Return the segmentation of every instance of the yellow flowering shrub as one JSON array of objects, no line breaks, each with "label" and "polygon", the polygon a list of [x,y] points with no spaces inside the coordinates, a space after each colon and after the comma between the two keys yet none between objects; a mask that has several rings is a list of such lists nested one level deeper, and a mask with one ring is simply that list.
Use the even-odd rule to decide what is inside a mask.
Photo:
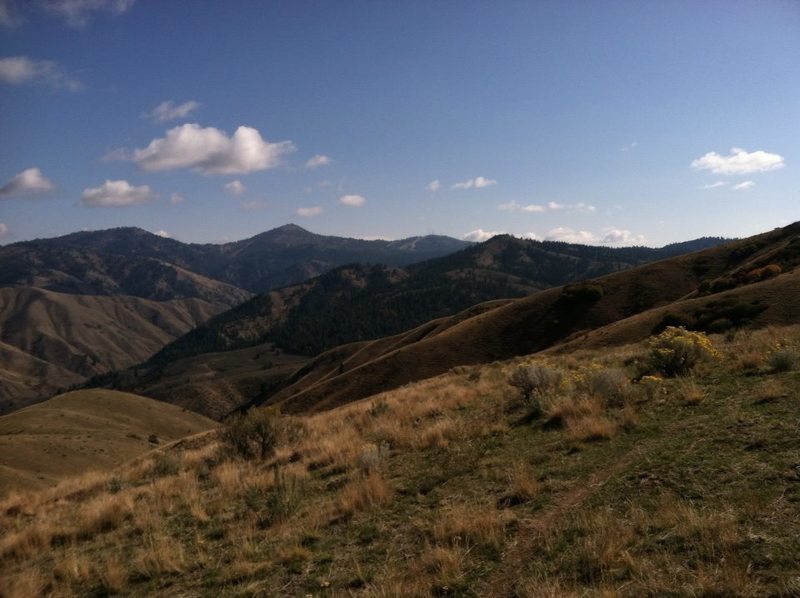
[{"label": "yellow flowering shrub", "polygon": [[688,331],[681,327],[675,327],[669,326],[660,334],[651,338],[648,342],[649,348],[649,364],[652,369],[668,377],[683,375],[687,373],[703,358],[717,359],[720,355],[713,346],[709,338],[702,332]]}]

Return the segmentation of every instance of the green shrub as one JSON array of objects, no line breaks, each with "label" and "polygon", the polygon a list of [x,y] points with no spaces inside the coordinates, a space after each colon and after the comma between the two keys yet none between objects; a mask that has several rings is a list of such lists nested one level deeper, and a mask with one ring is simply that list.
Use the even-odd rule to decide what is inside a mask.
[{"label": "green shrub", "polygon": [[592,395],[604,399],[607,404],[614,406],[621,406],[629,395],[631,390],[630,381],[625,371],[621,369],[600,369],[591,371],[586,375],[585,382],[586,390]]},{"label": "green shrub", "polygon": [[667,377],[673,377],[687,374],[702,358],[716,358],[718,354],[706,335],[701,332],[691,332],[679,327],[667,327],[662,333],[650,339],[648,343],[649,347],[648,364],[651,369]]},{"label": "green shrub", "polygon": [[560,370],[537,364],[518,366],[508,378],[508,383],[522,392],[523,398],[530,408],[530,416],[537,417],[542,413],[542,400],[547,394],[556,391],[562,382],[563,376]]},{"label": "green shrub", "polygon": [[238,414],[231,416],[219,430],[219,439],[223,449],[232,455],[246,459],[264,459],[273,455],[277,444],[278,432],[277,420],[279,416],[275,409],[259,409],[250,409],[246,414]]},{"label": "green shrub", "polygon": [[790,349],[786,348],[781,348],[771,353],[767,359],[767,363],[773,372],[784,372],[793,370],[796,366],[798,361],[798,355]]}]

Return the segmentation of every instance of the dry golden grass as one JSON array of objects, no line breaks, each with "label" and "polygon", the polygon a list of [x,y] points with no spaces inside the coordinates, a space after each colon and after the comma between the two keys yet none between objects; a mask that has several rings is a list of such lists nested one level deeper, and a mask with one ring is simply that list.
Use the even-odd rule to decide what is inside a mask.
[{"label": "dry golden grass", "polygon": [[507,501],[515,503],[530,501],[538,496],[542,490],[542,485],[534,476],[529,466],[522,462],[518,462],[513,465],[509,478],[509,488],[506,497]]},{"label": "dry golden grass", "polygon": [[513,515],[507,512],[498,511],[494,505],[480,504],[458,504],[442,508],[432,528],[432,535],[437,544],[455,546],[464,544],[468,545],[475,544],[500,549],[506,538],[506,526]]},{"label": "dry golden grass", "polygon": [[705,392],[693,379],[681,379],[678,384],[677,393],[681,400],[686,404],[691,405],[695,405],[703,402],[706,397]]},{"label": "dry golden grass", "polygon": [[567,420],[567,433],[569,438],[575,441],[583,442],[587,442],[611,439],[617,435],[619,428],[618,424],[613,420],[605,416],[592,414],[588,414],[578,418]]},{"label": "dry golden grass", "polygon": [[187,560],[183,544],[162,531],[155,531],[145,536],[142,547],[137,550],[133,558],[133,569],[141,578],[150,579],[165,574],[176,574],[185,571]]},{"label": "dry golden grass", "polygon": [[367,474],[350,481],[342,490],[337,502],[337,511],[340,516],[349,517],[359,511],[369,509],[387,504],[392,499],[392,488],[379,471],[372,471]]}]

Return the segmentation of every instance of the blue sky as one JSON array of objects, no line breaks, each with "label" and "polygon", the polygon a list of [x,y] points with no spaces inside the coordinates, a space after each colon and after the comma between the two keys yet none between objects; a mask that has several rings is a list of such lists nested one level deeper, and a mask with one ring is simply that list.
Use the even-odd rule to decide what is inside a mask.
[{"label": "blue sky", "polygon": [[233,241],[291,221],[319,233],[370,238],[395,238],[431,233],[478,240],[494,232],[613,245],[640,243],[658,245],[707,235],[746,236],[800,219],[800,3],[767,1],[563,2],[306,2],[107,0],[0,0],[0,243],[115,226],[137,226],[190,242]]}]

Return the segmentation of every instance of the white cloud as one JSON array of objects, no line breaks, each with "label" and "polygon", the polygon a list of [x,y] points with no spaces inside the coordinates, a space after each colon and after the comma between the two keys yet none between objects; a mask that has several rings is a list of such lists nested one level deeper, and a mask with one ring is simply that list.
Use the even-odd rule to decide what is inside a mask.
[{"label": "white cloud", "polygon": [[318,215],[323,212],[323,208],[318,206],[314,206],[312,207],[304,207],[298,208],[295,212],[296,215],[302,217],[313,217]]},{"label": "white cloud", "polygon": [[101,162],[124,161],[131,161],[133,157],[131,152],[125,148],[116,148],[109,151],[100,158]]},{"label": "white cloud", "polygon": [[639,146],[640,144],[636,141],[634,141],[630,143],[625,145],[620,148],[620,151],[625,152],[627,152]]},{"label": "white cloud", "polygon": [[363,206],[366,200],[363,196],[359,195],[347,195],[340,197],[339,202],[343,205],[350,207],[359,207]]},{"label": "white cloud", "polygon": [[142,115],[143,117],[158,123],[163,123],[172,120],[185,118],[198,109],[200,105],[197,101],[191,100],[176,106],[172,100],[162,102],[150,112]]},{"label": "white cloud", "polygon": [[702,189],[712,189],[726,186],[729,184],[725,181],[719,180],[716,182],[702,186]]},{"label": "white cloud", "polygon": [[537,213],[541,213],[546,211],[545,206],[534,204],[522,205],[513,200],[507,203],[498,205],[498,210],[503,211],[514,212]]},{"label": "white cloud", "polygon": [[306,169],[313,169],[330,164],[331,160],[328,156],[320,154],[314,156],[307,161],[305,165]]},{"label": "white cloud", "polygon": [[295,150],[294,144],[290,141],[272,143],[264,140],[257,129],[244,126],[238,127],[233,136],[229,137],[222,131],[213,127],[202,128],[199,124],[187,124],[168,130],[165,138],[153,139],[145,149],[136,149],[133,154],[133,161],[144,170],[152,171],[190,168],[205,174],[238,174],[273,168],[279,165],[284,155]]},{"label": "white cloud", "polygon": [[457,189],[484,188],[496,184],[497,182],[496,180],[490,179],[480,176],[461,182],[453,184],[451,188],[453,189]]},{"label": "white cloud", "polygon": [[530,240],[541,240],[541,238],[537,233],[533,232],[528,232],[521,235],[522,238]]},{"label": "white cloud", "polygon": [[181,194],[176,192],[171,195],[169,200],[170,204],[175,205],[182,203],[185,201],[185,197]]},{"label": "white cloud", "polygon": [[486,231],[480,228],[469,232],[463,235],[463,239],[467,241],[478,242],[482,242],[487,240],[497,235],[506,234],[501,231]]},{"label": "white cloud", "polygon": [[603,231],[603,236],[601,241],[603,244],[620,245],[644,245],[648,240],[642,235],[635,235],[626,229],[606,228]]},{"label": "white cloud", "polygon": [[735,191],[742,190],[746,190],[754,187],[757,184],[753,181],[749,180],[734,185],[732,188]]},{"label": "white cloud", "polygon": [[4,237],[5,236],[9,233],[9,229],[7,225],[5,223],[1,222],[0,223],[0,237]]},{"label": "white cloud", "polygon": [[89,21],[89,15],[93,12],[106,12],[116,15],[120,15],[128,11],[133,5],[136,0],[40,0],[40,4],[51,14],[64,18],[68,25],[79,28],[85,27]]},{"label": "white cloud", "polygon": [[590,244],[598,241],[596,238],[591,232],[583,230],[577,230],[567,227],[557,227],[548,231],[545,239],[549,241],[560,241],[569,243],[584,244]]},{"label": "white cloud", "polygon": [[104,184],[98,187],[85,189],[81,196],[81,205],[89,207],[126,207],[146,203],[153,200],[157,197],[147,185],[136,187],[131,186],[126,180],[112,181],[107,179]]},{"label": "white cloud", "polygon": [[158,229],[154,234],[160,237],[165,238],[171,238],[171,234],[167,231],[162,229]]},{"label": "white cloud", "polygon": [[729,156],[723,156],[714,152],[709,152],[692,162],[690,166],[696,170],[709,170],[713,173],[727,175],[736,175],[770,171],[784,167],[784,159],[781,155],[761,151],[749,152],[740,148],[732,148]]},{"label": "white cloud", "polygon": [[47,60],[38,60],[23,56],[0,58],[0,81],[11,85],[40,84],[46,85],[59,89],[66,89],[74,92],[83,89],[82,83],[68,75],[56,62]]},{"label": "white cloud", "polygon": [[253,211],[263,209],[267,207],[267,203],[262,200],[254,200],[250,201],[244,201],[240,202],[240,206],[243,211]]},{"label": "white cloud", "polygon": [[246,190],[245,185],[238,180],[235,180],[223,186],[226,192],[232,195],[239,195],[243,194]]},{"label": "white cloud", "polygon": [[498,210],[510,212],[535,213],[543,213],[549,211],[571,210],[590,213],[595,211],[595,207],[584,203],[572,204],[560,204],[551,200],[546,205],[534,204],[522,205],[515,201],[512,201],[507,203],[498,205]]},{"label": "white cloud", "polygon": [[48,179],[44,176],[39,168],[34,167],[25,170],[17,174],[13,178],[0,188],[0,199],[14,196],[44,193],[55,189],[55,185]]},{"label": "white cloud", "polygon": [[441,184],[439,180],[435,179],[426,185],[426,190],[433,192],[437,191],[441,188]]}]

